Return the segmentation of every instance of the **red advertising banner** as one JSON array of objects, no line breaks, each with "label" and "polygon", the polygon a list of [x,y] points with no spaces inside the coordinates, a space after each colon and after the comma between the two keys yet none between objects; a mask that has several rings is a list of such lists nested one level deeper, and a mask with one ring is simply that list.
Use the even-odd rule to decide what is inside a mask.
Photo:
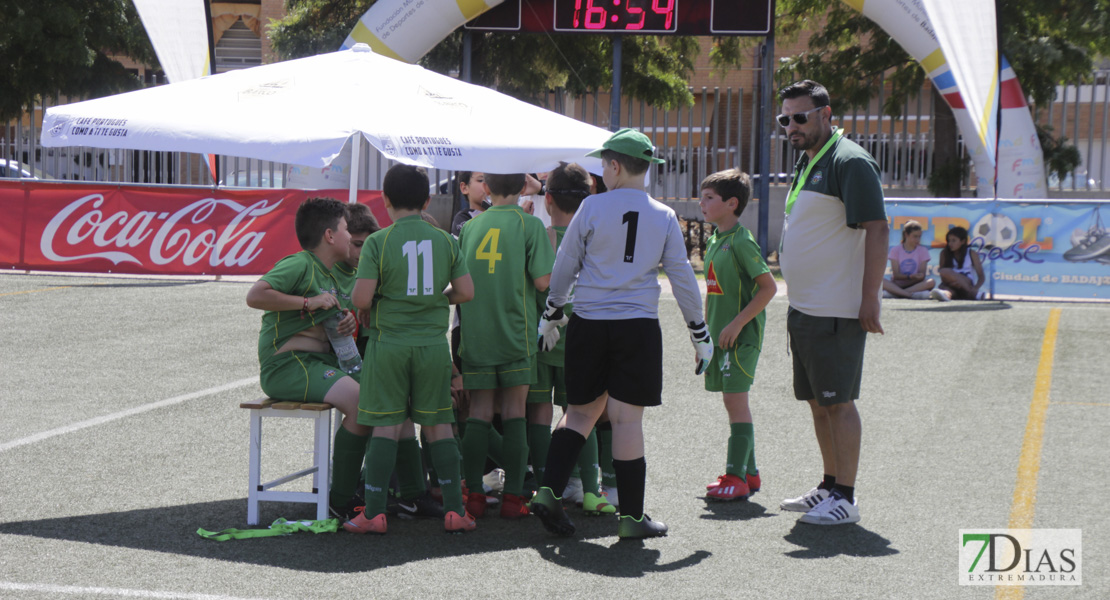
[{"label": "red advertising banner", "polygon": [[[302,190],[280,189],[234,190],[199,187],[152,187],[93,184],[0,182],[0,267],[34,270],[173,275],[253,275],[266,273],[279,258],[300,251],[294,227],[296,208],[308,197],[348,198],[348,190]],[[368,206],[383,227],[391,223],[379,191],[359,191],[358,201]]]}]

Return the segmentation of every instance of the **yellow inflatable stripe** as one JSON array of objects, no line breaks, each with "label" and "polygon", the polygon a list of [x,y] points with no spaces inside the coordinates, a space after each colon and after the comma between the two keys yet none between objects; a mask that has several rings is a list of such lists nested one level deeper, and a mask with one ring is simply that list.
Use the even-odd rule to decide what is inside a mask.
[{"label": "yellow inflatable stripe", "polygon": [[459,9],[467,22],[490,8],[484,0],[456,0]]},{"label": "yellow inflatable stripe", "polygon": [[923,59],[921,63],[927,73],[931,73],[936,69],[946,63],[944,55],[941,49],[938,48]]},{"label": "yellow inflatable stripe", "polygon": [[[988,122],[995,104],[998,84],[998,77],[997,72],[992,79],[990,91],[984,107],[984,112],[979,123],[979,135],[983,142],[985,148],[986,146],[986,134],[988,130]],[[997,162],[997,157],[994,158]]]},{"label": "yellow inflatable stripe", "polygon": [[368,44],[374,52],[403,62],[408,62],[373,34],[367,26],[360,20],[356,25],[350,36],[355,42]]}]

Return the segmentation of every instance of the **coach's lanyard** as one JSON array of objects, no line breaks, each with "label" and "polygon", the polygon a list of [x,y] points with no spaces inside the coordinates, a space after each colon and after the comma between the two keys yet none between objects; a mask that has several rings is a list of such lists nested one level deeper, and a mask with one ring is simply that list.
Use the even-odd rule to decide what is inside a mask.
[{"label": "coach's lanyard", "polygon": [[816,163],[822,158],[824,154],[839,138],[844,130],[841,128],[835,130],[830,138],[815,156],[807,164],[800,178],[796,178],[793,183],[786,202],[785,213],[789,215],[800,191],[808,177],[811,170]]}]

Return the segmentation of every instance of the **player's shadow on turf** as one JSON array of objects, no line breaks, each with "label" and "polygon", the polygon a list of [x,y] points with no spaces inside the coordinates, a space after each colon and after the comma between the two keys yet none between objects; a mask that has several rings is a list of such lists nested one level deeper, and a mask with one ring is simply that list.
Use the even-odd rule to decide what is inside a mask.
[{"label": "player's shadow on turf", "polygon": [[812,525],[798,522],[783,539],[802,548],[787,552],[786,556],[803,559],[829,558],[841,555],[860,557],[881,557],[900,553],[897,549],[891,547],[889,540],[856,524],[829,526]]},{"label": "player's shadow on turf", "polygon": [[[533,516],[517,522],[499,519],[496,514],[479,519],[477,531],[457,536],[444,533],[442,519],[423,519],[407,521],[394,517],[388,518],[388,532],[386,536],[357,535],[344,532],[316,534],[302,533],[284,536],[218,542],[201,538],[197,533],[198,528],[216,531],[226,528],[246,529],[246,502],[245,498],[86,515],[68,514],[56,518],[0,523],[0,533],[88,543],[319,573],[360,573],[427,560],[550,546],[553,539]],[[306,504],[262,503],[259,528],[264,528],[279,517],[295,520],[314,518],[315,508]],[[576,538],[577,543],[586,544],[589,539],[616,536],[616,519],[593,520],[580,517],[583,523]],[[665,570],[685,565],[658,565],[646,558],[638,563],[614,568],[623,569]],[[589,568],[575,559],[572,567]]]},{"label": "player's shadow on turf", "polygon": [[765,507],[757,503],[749,501],[734,501],[724,502],[705,500],[704,513],[698,517],[702,519],[720,521],[743,521],[776,516],[768,512]]},{"label": "player's shadow on turf", "polygon": [[[615,578],[638,578],[650,573],[672,572],[694,566],[711,556],[711,552],[699,550],[684,558],[667,563],[659,563],[661,552],[649,546],[658,540],[590,541],[576,537],[564,538],[552,538],[545,544],[536,548],[541,558],[556,565],[580,572]],[[614,533],[611,527],[610,536]]]}]

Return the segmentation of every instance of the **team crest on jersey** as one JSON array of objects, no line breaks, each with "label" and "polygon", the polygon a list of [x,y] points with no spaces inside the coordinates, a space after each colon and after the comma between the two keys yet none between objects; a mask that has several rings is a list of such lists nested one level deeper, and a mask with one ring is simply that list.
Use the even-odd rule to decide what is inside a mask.
[{"label": "team crest on jersey", "polygon": [[823,173],[820,171],[816,171],[811,178],[811,185],[816,185],[820,183],[823,179]]},{"label": "team crest on jersey", "polygon": [[329,369],[323,373],[323,378],[325,379],[329,379],[333,377],[337,374],[337,371]]},{"label": "team crest on jersey", "polygon": [[722,251],[727,251],[730,249],[730,245],[726,243],[727,244],[722,245],[721,250]]},{"label": "team crest on jersey", "polygon": [[723,295],[723,291],[718,284],[713,263],[710,263],[708,271],[706,275],[707,290],[707,294],[714,295]]}]

